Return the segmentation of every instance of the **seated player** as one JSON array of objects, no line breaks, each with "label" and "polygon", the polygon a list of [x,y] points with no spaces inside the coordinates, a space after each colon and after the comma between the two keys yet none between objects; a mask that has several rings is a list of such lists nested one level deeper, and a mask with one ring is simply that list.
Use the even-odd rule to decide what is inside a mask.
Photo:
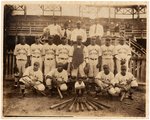
[{"label": "seated player", "polygon": [[135,88],[136,89],[138,86],[138,84],[135,78],[132,74],[133,73],[127,72],[127,67],[126,65],[122,65],[121,68],[121,72],[117,74],[116,73],[115,80],[115,87],[116,85],[115,89],[118,95],[120,92],[121,94],[125,92],[125,93],[129,93],[128,97],[131,99],[133,99],[132,95]]},{"label": "seated player", "polygon": [[52,70],[52,71],[49,72],[46,76],[46,85],[47,87],[50,91],[50,96],[52,92],[52,88],[54,87],[57,88],[57,87],[62,91],[66,91],[67,89],[67,85],[66,84],[68,80],[68,76],[67,71],[63,69],[63,64],[62,63],[58,63],[57,66],[57,68]]},{"label": "seated player", "polygon": [[81,78],[79,78],[75,83],[75,87],[76,95],[81,97],[82,96],[83,96],[85,89],[85,85]]},{"label": "seated player", "polygon": [[40,69],[40,65],[39,62],[36,62],[32,65],[34,66],[29,66],[25,71],[22,78],[19,80],[21,92],[22,92],[22,95],[24,98],[25,94],[25,88],[29,88],[32,87],[36,90],[39,91],[43,91],[45,90],[45,86],[43,84],[43,74]]},{"label": "seated player", "polygon": [[116,90],[115,92],[113,85],[114,81],[113,83],[114,78],[114,74],[110,71],[109,66],[105,64],[104,66],[103,64],[103,71],[99,72],[97,75],[95,79],[95,83],[100,87],[101,91],[105,91],[112,95],[116,94]]}]

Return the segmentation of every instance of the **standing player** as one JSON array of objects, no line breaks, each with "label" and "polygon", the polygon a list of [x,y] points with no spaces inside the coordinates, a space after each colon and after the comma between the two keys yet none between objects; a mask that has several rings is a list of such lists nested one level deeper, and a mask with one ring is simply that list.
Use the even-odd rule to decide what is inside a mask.
[{"label": "standing player", "polygon": [[125,40],[126,41],[124,37],[120,37],[119,40],[119,46],[118,44],[115,48],[115,57],[117,60],[116,59],[117,71],[120,72],[121,70],[121,65],[126,65],[127,66],[127,70],[128,72],[128,67],[129,61],[131,57],[131,50],[129,46],[125,44]]},{"label": "standing player", "polygon": [[62,44],[61,44],[57,46],[56,55],[56,62],[58,63],[62,63],[64,65],[64,69],[68,71],[68,75],[70,72],[69,73],[68,63],[70,63],[70,59],[72,51],[71,45],[70,47],[67,43],[68,39],[67,41],[66,37],[62,37]]},{"label": "standing player", "polygon": [[111,39],[108,37],[105,39],[105,44],[101,46],[102,58],[102,66],[106,64],[109,66],[110,70],[110,71],[114,73],[114,59],[113,61],[114,55],[114,46],[110,44]]},{"label": "standing player", "polygon": [[96,37],[92,37],[91,40],[91,44],[86,48],[88,49],[89,63],[90,67],[88,77],[92,77],[90,78],[96,77],[96,76],[99,71],[99,69],[101,65],[99,64],[101,63],[100,60],[101,52],[100,45],[99,47],[96,43]]},{"label": "standing player", "polygon": [[53,38],[54,37],[50,36],[48,38],[48,43],[46,43],[43,47],[44,62],[44,75],[45,75],[50,71],[56,67],[56,47],[58,47],[54,44],[53,43]]},{"label": "standing player", "polygon": [[[15,60],[15,68],[18,68],[19,76],[20,77],[21,77],[24,72],[26,67],[29,66],[30,60],[30,49],[29,44],[28,46],[25,42],[25,40],[26,42],[25,37],[20,37],[20,44],[16,45],[15,48],[14,52]],[[16,88],[18,84],[18,80],[19,78],[15,77],[15,86]]]},{"label": "standing player", "polygon": [[42,72],[42,59],[43,49],[43,45],[39,43],[40,37],[38,36],[36,37],[35,38],[35,43],[31,45],[31,66],[32,64],[32,67],[35,62],[39,62],[40,64],[40,69]]},{"label": "standing player", "polygon": [[74,43],[78,42],[77,41],[77,36],[82,36],[82,41],[83,43],[86,42],[87,38],[86,31],[85,30],[81,28],[81,21],[78,21],[77,24],[77,28],[72,31],[71,36],[71,41]]},{"label": "standing player", "polygon": [[86,47],[86,45],[85,47],[82,43],[82,36],[77,36],[77,44],[74,44],[72,47],[72,58],[71,62],[72,60],[71,66],[71,70],[72,70],[71,74],[73,78],[77,78],[77,76],[80,77],[87,77],[88,72],[89,68],[88,57],[88,51]]}]

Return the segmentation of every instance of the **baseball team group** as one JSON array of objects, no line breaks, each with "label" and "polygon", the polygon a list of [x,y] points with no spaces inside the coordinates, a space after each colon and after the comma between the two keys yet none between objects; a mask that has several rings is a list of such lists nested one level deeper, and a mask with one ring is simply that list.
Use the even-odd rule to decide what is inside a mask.
[{"label": "baseball team group", "polygon": [[15,87],[20,87],[21,95],[24,97],[26,93],[26,89],[32,88],[36,91],[42,92],[47,95],[52,95],[52,91],[56,88],[59,89],[62,94],[66,94],[70,88],[75,91],[77,96],[82,96],[86,93],[87,87],[87,82],[91,83],[93,82],[100,92],[104,91],[113,96],[118,96],[125,92],[129,94],[126,95],[133,100],[132,94],[133,96],[134,91],[138,86],[137,81],[133,74],[129,72],[129,68],[128,64],[132,55],[131,53],[131,49],[126,43],[125,37],[121,36],[118,37],[118,45],[115,46],[111,44],[111,36],[106,34],[105,39],[105,43],[101,45],[101,38],[104,34],[103,26],[99,22],[98,20],[95,20],[89,29],[89,37],[90,43],[87,45],[85,44],[87,40],[87,35],[85,30],[81,28],[82,23],[79,20],[76,24],[78,27],[71,31],[68,28],[68,23],[65,23],[63,29],[56,23],[54,19],[54,23],[43,29],[43,34],[35,37],[35,42],[30,47],[26,42],[26,36],[20,36],[19,41],[20,41],[15,47],[14,53],[15,59]]}]

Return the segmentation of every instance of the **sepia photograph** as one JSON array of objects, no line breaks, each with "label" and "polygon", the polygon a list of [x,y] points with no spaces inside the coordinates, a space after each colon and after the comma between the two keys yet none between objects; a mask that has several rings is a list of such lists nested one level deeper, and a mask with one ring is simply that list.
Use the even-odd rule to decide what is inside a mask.
[{"label": "sepia photograph", "polygon": [[75,117],[92,118],[109,118],[146,118],[148,115],[148,96],[147,59],[148,47],[147,43],[148,35],[148,2],[136,1],[132,2],[122,1],[53,1],[25,1],[11,2],[3,1],[1,6],[2,12],[2,24],[3,28],[2,35],[3,66],[1,66],[3,71],[2,76],[2,115],[4,118],[17,117],[60,117],[71,118]]}]

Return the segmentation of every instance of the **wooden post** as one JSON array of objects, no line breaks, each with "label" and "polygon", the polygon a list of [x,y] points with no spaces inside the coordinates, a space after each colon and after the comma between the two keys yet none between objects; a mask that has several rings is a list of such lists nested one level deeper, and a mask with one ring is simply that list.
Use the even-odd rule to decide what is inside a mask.
[{"label": "wooden post", "polygon": [[146,78],[146,56],[143,56],[141,66],[141,82],[145,82]]},{"label": "wooden post", "polygon": [[141,61],[138,59],[137,62],[137,80],[140,81],[140,66],[141,68],[140,63]]}]

